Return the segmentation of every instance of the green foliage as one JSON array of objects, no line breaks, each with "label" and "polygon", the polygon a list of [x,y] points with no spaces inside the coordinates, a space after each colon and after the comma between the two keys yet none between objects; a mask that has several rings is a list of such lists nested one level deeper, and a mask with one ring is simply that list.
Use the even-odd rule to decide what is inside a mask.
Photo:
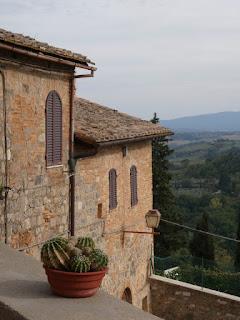
[{"label": "green foliage", "polygon": [[[171,176],[169,172],[169,157],[172,153],[172,150],[169,149],[168,143],[168,139],[164,137],[159,137],[154,139],[152,143],[153,175],[153,207],[161,212],[163,218],[177,222],[181,222],[181,216],[176,212],[175,207],[175,199],[171,190],[170,184]],[[181,247],[184,240],[184,235],[182,230],[172,226],[165,224],[161,221],[160,232],[160,236],[155,237],[155,250],[156,254],[164,256],[169,255],[172,251],[176,250]],[[154,116],[151,122],[156,124],[160,122],[155,112]]]},{"label": "green foliage", "polygon": [[77,241],[76,247],[77,247],[81,249],[86,248],[86,247],[94,249],[95,248],[95,244],[92,238],[88,237],[79,237]]},{"label": "green foliage", "polygon": [[[238,222],[239,201],[240,189],[240,141],[234,141],[218,139],[210,143],[205,141],[194,143],[175,148],[174,156],[171,156],[171,173],[173,176],[172,190],[175,196],[175,207],[177,212],[182,218],[183,223],[194,228],[198,222],[200,217],[206,212],[209,217],[209,227],[211,232],[234,238],[236,237]],[[236,254],[236,246],[233,242],[220,240],[213,238],[215,250],[215,260],[219,262],[222,260],[234,261]],[[222,255],[221,251],[225,251],[225,256]]]},{"label": "green foliage", "polygon": [[189,264],[184,264],[186,265],[181,266],[177,269],[167,274],[166,277],[177,280],[208,288],[219,291],[234,295],[240,296],[240,273],[226,272],[214,269],[205,268],[198,266],[193,266]]},{"label": "green foliage", "polygon": [[108,257],[102,250],[98,249],[94,249],[90,255],[89,258],[91,262],[91,270],[94,271],[99,271],[107,267],[108,263]]},{"label": "green foliage", "polygon": [[82,272],[86,272],[90,271],[91,263],[88,257],[87,257],[83,255],[75,255],[77,256],[73,256],[70,261],[70,271],[75,272],[81,273]]},{"label": "green foliage", "polygon": [[[235,270],[238,272],[240,272],[240,243],[239,241],[236,245],[235,261],[234,262]],[[236,239],[240,241],[240,209],[239,211],[238,220],[238,224],[237,235]]]},{"label": "green foliage", "polygon": [[41,250],[41,260],[45,266],[49,268],[63,270],[67,270],[68,268],[70,258],[66,250],[66,249],[68,242],[66,239],[59,237],[50,240],[46,242],[43,246]]},{"label": "green foliage", "polygon": [[[214,261],[214,249],[213,240],[211,236],[197,232],[194,232],[192,241],[190,243],[190,251],[193,257],[199,258],[203,259],[203,261],[206,259],[212,261]],[[197,230],[200,230],[208,232],[209,231],[208,220],[208,214],[204,212],[201,219],[198,223],[196,227]]]}]

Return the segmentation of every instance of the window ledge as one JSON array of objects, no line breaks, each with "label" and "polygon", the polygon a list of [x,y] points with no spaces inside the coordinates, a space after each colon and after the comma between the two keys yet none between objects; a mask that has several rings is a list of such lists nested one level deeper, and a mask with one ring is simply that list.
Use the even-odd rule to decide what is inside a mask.
[{"label": "window ledge", "polygon": [[58,165],[48,166],[46,167],[47,171],[49,169],[59,168],[63,167],[63,164]]}]

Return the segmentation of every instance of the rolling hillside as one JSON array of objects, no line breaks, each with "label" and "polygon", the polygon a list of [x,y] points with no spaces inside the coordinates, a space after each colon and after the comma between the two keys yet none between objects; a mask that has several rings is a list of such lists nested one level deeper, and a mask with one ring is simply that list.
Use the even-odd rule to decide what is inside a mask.
[{"label": "rolling hillside", "polygon": [[171,120],[161,120],[161,124],[175,131],[186,132],[206,131],[210,132],[219,131],[240,131],[240,111],[238,112],[224,112],[211,114],[207,114],[201,115],[178,118]]}]

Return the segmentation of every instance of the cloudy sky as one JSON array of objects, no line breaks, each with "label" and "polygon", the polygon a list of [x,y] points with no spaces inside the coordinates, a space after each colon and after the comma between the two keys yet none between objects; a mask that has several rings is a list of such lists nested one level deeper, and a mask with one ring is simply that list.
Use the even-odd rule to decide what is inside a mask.
[{"label": "cloudy sky", "polygon": [[95,61],[98,68],[95,79],[78,79],[78,95],[147,119],[156,111],[161,119],[175,118],[181,116],[232,110],[240,110],[240,0],[70,0],[0,0],[0,27],[15,32],[24,33],[46,42],[85,54]]}]

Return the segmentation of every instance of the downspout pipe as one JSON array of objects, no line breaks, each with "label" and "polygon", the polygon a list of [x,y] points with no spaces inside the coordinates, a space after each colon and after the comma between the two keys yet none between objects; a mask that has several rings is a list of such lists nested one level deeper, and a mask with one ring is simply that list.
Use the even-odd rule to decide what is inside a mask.
[{"label": "downspout pipe", "polygon": [[[92,69],[90,74],[78,75],[74,75],[72,79],[70,81],[70,115],[69,122],[70,120],[69,127],[69,162],[68,160],[70,178],[69,179],[69,230],[70,236],[75,236],[75,182],[75,172],[76,162],[77,158],[74,157],[74,107],[75,85],[75,79],[79,78],[83,78],[94,77],[94,69],[93,71]],[[83,156],[84,158],[84,153]]]},{"label": "downspout pipe", "polygon": [[69,231],[71,236],[75,236],[75,167],[76,163],[73,161],[74,151],[74,137],[73,116],[74,99],[75,89],[75,81],[74,76],[70,81],[70,113],[69,122],[70,120],[69,127],[69,164],[68,162],[69,168],[69,172],[70,176],[69,181]]},{"label": "downspout pipe", "polygon": [[7,212],[8,192],[8,162],[7,164],[8,158],[7,151],[8,147],[7,142],[7,119],[6,100],[6,84],[4,71],[0,70],[0,75],[2,79],[3,108],[3,121],[4,141],[4,149],[5,167],[4,186],[3,185],[4,191],[4,236],[5,242],[7,245],[8,241],[8,216]]}]

